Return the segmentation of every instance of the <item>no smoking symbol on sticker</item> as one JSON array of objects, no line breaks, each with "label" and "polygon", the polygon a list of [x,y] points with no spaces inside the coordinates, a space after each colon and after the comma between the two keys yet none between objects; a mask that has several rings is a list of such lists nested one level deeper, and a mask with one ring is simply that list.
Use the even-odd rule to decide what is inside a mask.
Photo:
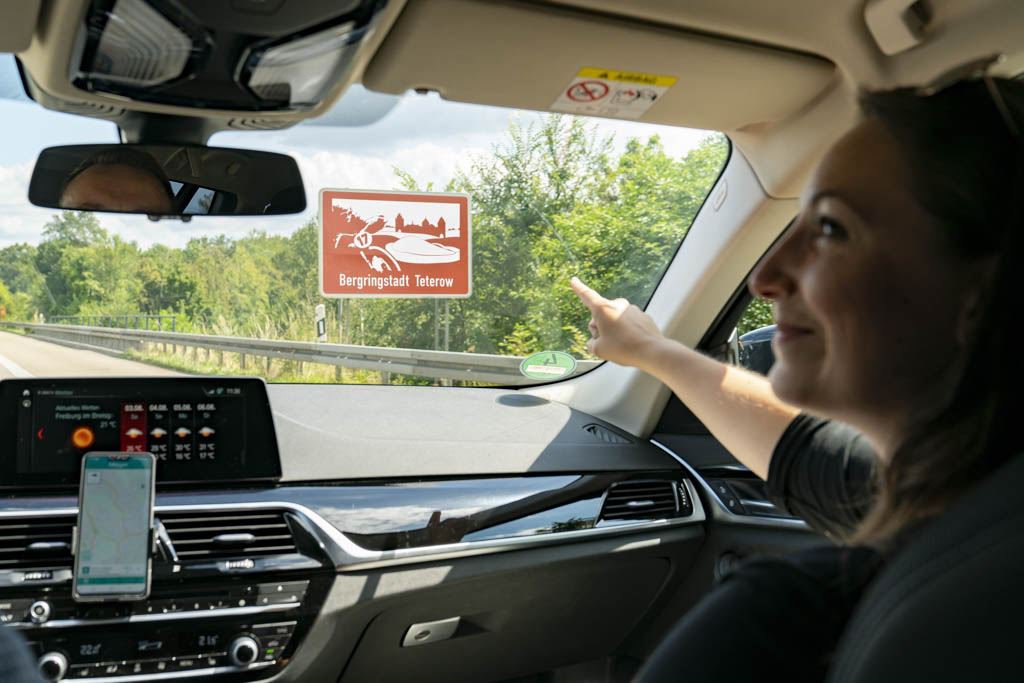
[{"label": "no smoking symbol on sticker", "polygon": [[576,102],[594,102],[603,98],[609,93],[609,87],[601,81],[587,80],[573,84],[567,91],[565,96]]}]

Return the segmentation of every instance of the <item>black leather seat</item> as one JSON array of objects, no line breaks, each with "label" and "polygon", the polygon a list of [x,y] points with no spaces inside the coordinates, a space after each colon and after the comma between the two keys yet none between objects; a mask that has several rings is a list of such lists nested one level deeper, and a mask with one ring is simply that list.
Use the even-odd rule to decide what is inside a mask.
[{"label": "black leather seat", "polygon": [[866,592],[841,639],[828,678],[833,683],[876,683],[880,681],[918,682],[1024,680],[1024,456],[1019,455],[968,492],[941,517],[920,529],[913,541],[890,561]]}]

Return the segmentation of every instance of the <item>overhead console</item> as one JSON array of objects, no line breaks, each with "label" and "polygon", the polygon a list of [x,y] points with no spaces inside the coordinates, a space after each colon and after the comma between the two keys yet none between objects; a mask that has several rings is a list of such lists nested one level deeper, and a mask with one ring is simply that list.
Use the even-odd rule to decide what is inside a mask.
[{"label": "overhead console", "polygon": [[[192,117],[199,111],[208,121],[193,133],[204,139],[215,130],[226,128],[274,129],[287,127],[302,119],[325,113],[352,82],[357,82],[364,67],[404,4],[404,0],[306,0],[297,3],[280,0],[236,0],[232,2],[207,2],[200,0],[62,0],[59,11],[43,12],[30,44],[17,54],[28,95],[47,108],[112,120],[129,133],[141,126],[138,113]],[[31,15],[34,2],[20,14]]]},{"label": "overhead console", "polygon": [[[100,602],[72,592],[76,517],[81,503],[76,497],[81,461],[86,452],[149,452],[155,454],[157,487],[169,492],[188,484],[190,491],[274,485],[281,470],[270,408],[263,380],[223,378],[156,378],[152,379],[12,380],[0,382],[0,431],[5,441],[0,447],[0,488],[13,496],[0,513],[0,623],[19,629],[36,651],[41,672],[50,680],[74,679],[131,681],[215,675],[232,681],[268,677],[284,666],[308,629],[329,588],[334,567],[310,521],[292,507],[272,503],[157,505],[154,513],[151,588],[145,598],[117,595]],[[111,500],[97,523],[120,525],[117,501]],[[119,565],[94,564],[93,577],[117,574]],[[85,558],[102,550],[79,543],[76,552]],[[45,506],[47,500],[61,502],[60,506]]]}]

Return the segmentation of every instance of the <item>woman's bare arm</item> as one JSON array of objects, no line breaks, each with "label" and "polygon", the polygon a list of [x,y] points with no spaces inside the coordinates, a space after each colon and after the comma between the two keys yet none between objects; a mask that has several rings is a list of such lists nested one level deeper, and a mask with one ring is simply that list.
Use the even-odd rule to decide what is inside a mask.
[{"label": "woman's bare arm", "polygon": [[741,462],[762,479],[767,477],[769,463],[776,443],[799,410],[779,400],[773,392],[767,379],[754,373],[716,361],[663,336],[649,316],[624,299],[608,300],[573,277],[571,287],[591,312],[589,351],[598,357],[623,365],[633,366],[652,375],[667,385],[725,447]]}]

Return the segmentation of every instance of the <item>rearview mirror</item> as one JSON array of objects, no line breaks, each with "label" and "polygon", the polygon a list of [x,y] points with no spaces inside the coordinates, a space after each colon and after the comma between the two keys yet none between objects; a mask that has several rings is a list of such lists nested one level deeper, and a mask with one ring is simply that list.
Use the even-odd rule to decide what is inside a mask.
[{"label": "rearview mirror", "polygon": [[29,200],[34,205],[49,208],[146,214],[156,216],[230,215],[235,216],[294,214],[306,209],[305,191],[297,164],[291,156],[259,151],[191,145],[103,145],[60,146],[43,149],[36,163],[29,186]]}]

